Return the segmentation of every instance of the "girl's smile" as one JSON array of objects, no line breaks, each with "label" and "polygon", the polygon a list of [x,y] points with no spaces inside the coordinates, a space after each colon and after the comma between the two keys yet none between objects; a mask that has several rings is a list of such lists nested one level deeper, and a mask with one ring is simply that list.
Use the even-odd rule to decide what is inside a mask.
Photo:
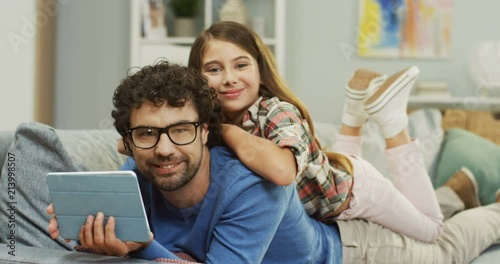
[{"label": "girl's smile", "polygon": [[241,95],[244,90],[245,89],[229,89],[231,90],[223,91],[218,92],[219,96],[220,97],[224,97],[228,99],[237,99],[239,95]]}]

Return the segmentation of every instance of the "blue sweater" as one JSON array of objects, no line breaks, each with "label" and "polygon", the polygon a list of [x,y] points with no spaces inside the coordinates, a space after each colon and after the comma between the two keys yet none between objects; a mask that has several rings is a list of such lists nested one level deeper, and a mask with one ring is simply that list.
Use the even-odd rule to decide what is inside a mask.
[{"label": "blue sweater", "polygon": [[342,249],[337,225],[325,225],[309,217],[306,213],[299,199],[294,185],[286,186],[277,186],[257,175],[243,165],[231,151],[221,147],[211,149],[210,186],[203,200],[191,208],[178,209],[167,202],[159,191],[137,171],[133,159],[128,160],[123,169],[133,169],[137,173],[150,225],[155,239],[148,247],[133,256],[139,258],[152,260],[158,258],[179,258],[171,252],[185,252],[202,262],[215,263],[342,263]]}]

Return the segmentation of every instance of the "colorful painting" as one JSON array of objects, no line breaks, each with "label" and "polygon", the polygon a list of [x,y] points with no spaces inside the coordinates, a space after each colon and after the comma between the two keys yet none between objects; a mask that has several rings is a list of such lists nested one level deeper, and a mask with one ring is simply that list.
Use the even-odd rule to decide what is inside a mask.
[{"label": "colorful painting", "polygon": [[397,58],[448,58],[451,48],[451,22],[452,0],[360,0],[360,7],[358,41],[358,54],[362,57]]}]

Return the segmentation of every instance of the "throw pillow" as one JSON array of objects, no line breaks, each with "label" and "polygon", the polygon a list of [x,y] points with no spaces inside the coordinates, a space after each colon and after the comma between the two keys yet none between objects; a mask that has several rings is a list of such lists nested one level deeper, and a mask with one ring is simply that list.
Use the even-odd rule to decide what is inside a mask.
[{"label": "throw pillow", "polygon": [[[12,154],[12,166],[3,166],[0,186],[5,189],[0,192],[0,202],[4,205],[13,205],[14,210],[0,210],[0,223],[7,223],[11,221],[14,225],[4,224],[0,238],[2,243],[57,249],[72,249],[73,245],[65,243],[61,237],[54,241],[50,236],[48,230],[49,216],[46,212],[46,207],[51,203],[45,178],[47,173],[51,171],[70,171],[83,170],[84,168],[76,166],[62,145],[53,128],[37,123],[26,123],[21,125],[16,129],[14,142],[8,152]],[[6,190],[9,182],[14,184],[12,193]],[[12,173],[9,178],[8,174],[9,168]]]},{"label": "throw pillow", "polygon": [[474,175],[479,185],[479,198],[482,204],[489,204],[495,202],[495,193],[500,187],[500,146],[477,135],[462,129],[451,129],[446,132],[437,168],[436,176],[433,182],[435,188],[443,185],[448,179],[451,176],[463,166],[467,167]]},{"label": "throw pillow", "polygon": [[75,163],[89,171],[102,171],[119,170],[124,163],[127,157],[118,153],[117,150],[117,143],[120,137],[118,133],[114,128],[110,129],[104,129],[82,130],[64,130],[56,129],[55,131],[61,142],[72,159]]}]

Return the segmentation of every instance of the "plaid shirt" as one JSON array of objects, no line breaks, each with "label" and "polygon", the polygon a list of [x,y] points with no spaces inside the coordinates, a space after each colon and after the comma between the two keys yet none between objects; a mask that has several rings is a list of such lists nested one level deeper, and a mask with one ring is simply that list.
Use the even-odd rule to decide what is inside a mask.
[{"label": "plaid shirt", "polygon": [[352,181],[352,176],[345,171],[334,167],[330,165],[326,156],[319,148],[311,134],[307,121],[301,117],[299,110],[291,104],[286,102],[280,101],[277,97],[269,98],[260,97],[246,112],[242,124],[242,128],[254,135],[268,139],[272,141],[281,148],[287,148],[291,149],[295,157],[297,166],[297,176],[295,177],[298,193],[307,213],[311,216],[318,218],[332,212],[336,209],[346,200]]}]

